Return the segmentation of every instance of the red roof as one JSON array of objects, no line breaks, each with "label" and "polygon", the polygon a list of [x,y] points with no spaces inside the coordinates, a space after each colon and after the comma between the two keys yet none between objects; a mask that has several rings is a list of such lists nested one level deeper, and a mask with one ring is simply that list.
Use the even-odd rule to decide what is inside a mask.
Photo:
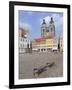
[{"label": "red roof", "polygon": [[50,38],[52,38],[48,36],[44,36],[36,39],[33,39],[35,40],[31,43],[36,44],[41,44],[45,43],[45,40]]},{"label": "red roof", "polygon": [[52,38],[48,36],[45,36],[35,39],[35,41],[40,41],[38,42],[42,41],[45,41],[47,39]]},{"label": "red roof", "polygon": [[22,37],[26,35],[28,32],[29,31],[24,28],[19,28],[21,31],[21,35]]}]

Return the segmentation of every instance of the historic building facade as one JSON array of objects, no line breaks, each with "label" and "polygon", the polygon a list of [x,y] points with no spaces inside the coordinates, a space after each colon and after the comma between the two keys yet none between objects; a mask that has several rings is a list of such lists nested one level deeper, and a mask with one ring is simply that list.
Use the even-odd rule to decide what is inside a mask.
[{"label": "historic building facade", "polygon": [[34,39],[33,43],[32,41],[32,47],[33,45],[32,50],[35,51],[43,51],[45,48],[45,38],[44,37],[42,38],[41,36],[40,38]]},{"label": "historic building facade", "polygon": [[57,39],[53,38],[46,37],[43,37],[35,39],[32,43],[32,49],[33,51],[46,52],[49,50],[53,50],[53,51],[58,49],[58,43]]},{"label": "historic building facade", "polygon": [[32,50],[40,51],[44,52],[50,50],[54,49],[52,50],[57,49],[58,49],[58,43],[56,38],[55,37],[55,26],[52,16],[51,19],[48,25],[45,21],[45,19],[43,19],[43,21],[41,25],[41,37],[36,39],[32,42],[33,49]]},{"label": "historic building facade", "polygon": [[60,38],[60,51],[63,51],[63,33],[61,33]]},{"label": "historic building facade", "polygon": [[28,30],[27,30],[24,28],[19,28],[19,53],[24,53],[31,52],[32,48],[32,44],[30,38],[29,37]]}]

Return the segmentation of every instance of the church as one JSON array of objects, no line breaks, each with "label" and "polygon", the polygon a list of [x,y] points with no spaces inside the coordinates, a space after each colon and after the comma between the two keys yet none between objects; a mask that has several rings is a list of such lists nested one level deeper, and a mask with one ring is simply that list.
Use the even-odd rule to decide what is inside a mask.
[{"label": "church", "polygon": [[57,48],[58,47],[58,43],[56,38],[55,35],[55,24],[53,19],[52,16],[49,22],[50,23],[46,23],[45,19],[43,19],[43,21],[41,25],[41,29],[39,30],[41,30],[41,34],[40,38],[36,38],[33,43],[32,46],[34,46],[35,50],[41,51],[44,52],[50,50],[54,49],[52,48]]},{"label": "church", "polygon": [[51,38],[55,37],[55,26],[52,16],[51,19],[48,25],[48,22],[47,24],[44,18],[41,26],[41,37],[43,37],[47,36]]}]

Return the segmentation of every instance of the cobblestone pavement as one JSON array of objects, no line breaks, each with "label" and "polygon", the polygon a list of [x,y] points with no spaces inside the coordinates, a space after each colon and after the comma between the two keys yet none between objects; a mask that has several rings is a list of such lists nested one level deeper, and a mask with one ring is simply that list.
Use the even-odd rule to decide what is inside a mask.
[{"label": "cobblestone pavement", "polygon": [[[19,54],[19,79],[23,79],[36,78],[40,78],[55,77],[62,77],[63,75],[63,53],[59,52],[55,53],[57,52],[52,52],[48,51],[50,52],[41,52],[29,54],[30,53],[25,54],[27,53],[23,54]],[[38,68],[46,65],[47,62],[51,62],[49,63],[54,62],[55,62],[54,66],[53,66],[50,68],[47,67],[45,71],[43,72],[38,76],[36,74],[34,77],[33,70],[34,68]]]}]

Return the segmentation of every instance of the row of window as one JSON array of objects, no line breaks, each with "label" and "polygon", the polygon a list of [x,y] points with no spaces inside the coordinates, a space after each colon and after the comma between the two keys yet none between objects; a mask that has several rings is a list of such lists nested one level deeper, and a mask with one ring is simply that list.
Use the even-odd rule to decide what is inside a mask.
[{"label": "row of window", "polygon": [[20,44],[19,48],[25,48],[32,47],[32,44]]},{"label": "row of window", "polygon": [[26,48],[27,46],[28,45],[22,44],[20,44],[20,48]]},{"label": "row of window", "polygon": [[20,40],[25,42],[29,42],[29,40],[24,38],[21,38]]},{"label": "row of window", "polygon": [[47,51],[52,49],[50,48],[46,49],[38,49],[38,51]]},{"label": "row of window", "polygon": [[24,51],[25,53],[25,49],[21,48],[19,48],[19,51]]}]

